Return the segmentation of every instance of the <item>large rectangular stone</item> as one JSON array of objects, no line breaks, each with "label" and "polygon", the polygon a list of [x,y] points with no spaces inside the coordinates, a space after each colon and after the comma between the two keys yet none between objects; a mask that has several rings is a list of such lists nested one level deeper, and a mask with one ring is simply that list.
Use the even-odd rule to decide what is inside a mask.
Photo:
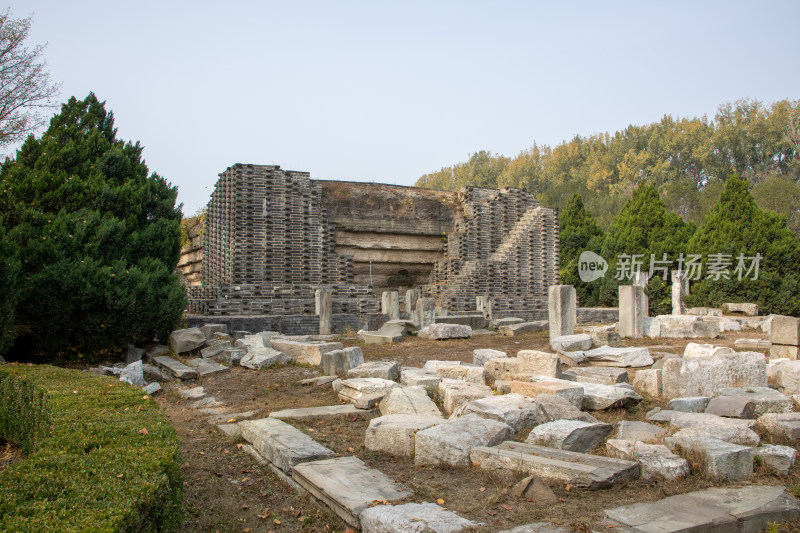
[{"label": "large rectangular stone", "polygon": [[699,463],[703,476],[716,481],[736,481],[749,479],[753,472],[754,448],[707,437],[683,438],[677,436],[664,439],[667,446],[676,447],[676,452],[685,458],[691,463]]},{"label": "large rectangular stone", "polygon": [[511,392],[534,398],[543,394],[552,394],[561,397],[579,409],[583,406],[584,388],[579,384],[555,378],[551,380],[541,380],[534,382],[511,381],[510,386]]},{"label": "large rectangular stone", "polygon": [[242,437],[253,445],[259,453],[279,469],[286,473],[290,473],[295,466],[303,462],[315,460],[334,456],[334,452],[323,446],[307,435],[290,425],[276,418],[265,418],[260,420],[244,421],[239,423],[241,430]]},{"label": "large rectangular stone", "polygon": [[576,321],[576,293],[575,288],[571,285],[553,285],[548,288],[548,312],[549,334],[551,340],[559,336],[570,335],[574,334],[574,328]]},{"label": "large rectangular stone", "polygon": [[350,347],[326,352],[321,355],[321,365],[325,374],[332,376],[345,374],[351,369],[363,363],[364,359],[363,353],[360,347]]},{"label": "large rectangular stone", "polygon": [[796,317],[777,315],[773,315],[771,322],[771,326],[770,341],[775,344],[786,345],[792,345],[796,346],[800,345],[800,319]]},{"label": "large rectangular stone", "polygon": [[360,528],[359,514],[377,502],[393,502],[412,495],[402,484],[395,482],[380,471],[370,468],[356,457],[339,457],[337,458],[320,460],[297,465],[292,472],[292,479],[316,498],[320,500],[333,510],[338,516],[353,527]]},{"label": "large rectangular stone", "polygon": [[763,531],[772,523],[781,523],[800,516],[800,502],[787,493],[784,486],[751,485],[739,488],[713,488],[672,496],[650,503],[636,503],[604,511],[606,516],[620,526],[626,527],[635,532],[684,533],[718,533],[735,532],[739,533]]},{"label": "large rectangular stone", "polygon": [[359,409],[353,404],[314,407],[289,409],[271,412],[268,417],[282,419],[326,418],[353,417],[361,419],[366,418],[370,418],[376,414],[376,410],[372,409],[369,410]]},{"label": "large rectangular stone", "polygon": [[514,433],[511,427],[503,422],[482,418],[475,414],[468,414],[418,432],[415,437],[415,464],[433,465],[470,466],[470,451],[474,448],[480,446],[492,446],[512,438]]},{"label": "large rectangular stone", "polygon": [[484,385],[452,380],[443,380],[438,384],[438,389],[442,404],[445,414],[449,416],[473,400],[490,396],[493,394],[492,389]]},{"label": "large rectangular stone", "polygon": [[662,371],[662,381],[663,395],[668,399],[691,396],[715,396],[719,390],[731,387],[767,387],[766,360],[763,354],[755,352],[736,352],[708,357],[676,358],[664,360]]},{"label": "large rectangular stone", "polygon": [[168,356],[160,356],[152,358],[154,363],[168,371],[176,377],[183,380],[194,379],[198,377],[197,371],[190,367]]},{"label": "large rectangular stone", "polygon": [[618,326],[619,334],[623,337],[642,338],[644,334],[644,325],[645,319],[648,315],[648,300],[643,287],[636,285],[621,285],[619,288],[619,321]]},{"label": "large rectangular stone", "polygon": [[563,372],[563,379],[586,383],[593,383],[607,385],[612,385],[629,382],[628,374],[626,370],[620,368],[608,367],[575,367]]},{"label": "large rectangular stone", "polygon": [[546,482],[555,483],[562,485],[571,484],[577,487],[593,490],[610,487],[624,480],[636,480],[640,474],[640,465],[635,462],[557,449],[512,441],[506,441],[495,447],[478,447],[472,450],[470,457],[473,463],[479,463],[480,467],[489,470],[506,470],[527,475],[534,475]]}]

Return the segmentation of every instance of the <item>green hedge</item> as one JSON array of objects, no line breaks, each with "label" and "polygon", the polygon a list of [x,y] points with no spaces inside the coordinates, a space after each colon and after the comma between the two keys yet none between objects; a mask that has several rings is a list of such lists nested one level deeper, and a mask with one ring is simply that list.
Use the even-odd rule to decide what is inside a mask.
[{"label": "green hedge", "polygon": [[0,531],[118,532],[127,531],[178,531],[181,521],[182,481],[180,471],[179,443],[174,429],[157,404],[140,389],[110,378],[99,377],[88,373],[44,365],[33,366],[0,364],[0,437],[21,446],[27,455],[25,459],[6,468],[0,475]]}]

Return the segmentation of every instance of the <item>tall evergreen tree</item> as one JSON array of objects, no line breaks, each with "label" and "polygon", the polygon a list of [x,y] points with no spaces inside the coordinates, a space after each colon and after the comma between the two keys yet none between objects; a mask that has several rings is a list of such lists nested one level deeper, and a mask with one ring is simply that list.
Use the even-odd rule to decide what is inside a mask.
[{"label": "tall evergreen tree", "polygon": [[599,254],[603,243],[604,233],[591,214],[585,208],[580,194],[575,193],[572,197],[566,207],[559,215],[560,235],[560,278],[562,284],[570,284],[575,287],[579,302],[583,306],[592,306],[597,305],[597,295],[594,289],[598,284],[586,283],[579,278],[578,261],[582,252],[589,251]]},{"label": "tall evergreen tree", "polygon": [[[717,202],[707,215],[704,222],[689,243],[689,253],[703,255],[705,266],[701,280],[692,284],[687,302],[693,305],[719,306],[726,302],[751,302],[758,303],[760,311],[766,314],[773,313],[800,316],[800,243],[795,235],[787,226],[786,219],[771,211],[760,209],[748,189],[748,182],[733,174],[726,182]],[[707,268],[710,262],[720,265],[719,271],[725,271],[725,275],[718,275]],[[752,258],[760,256],[757,279],[752,279],[755,275],[755,262]]]},{"label": "tall evergreen tree", "polygon": [[613,220],[607,233],[601,254],[611,265],[601,284],[601,301],[608,306],[616,302],[618,285],[631,283],[630,279],[617,279],[632,273],[637,260],[641,261],[640,271],[651,275],[647,288],[650,299],[650,314],[665,314],[671,310],[670,287],[670,271],[676,267],[680,254],[684,253],[689,240],[696,229],[694,223],[687,223],[677,214],[667,210],[655,187],[648,185],[641,185],[634,190],[632,196]]},{"label": "tall evergreen tree", "polygon": [[7,160],[0,170],[0,219],[7,232],[7,240],[18,249],[21,266],[18,285],[20,292],[15,321],[20,338],[13,349],[17,352],[69,355],[120,346],[133,341],[165,337],[178,320],[185,306],[185,296],[174,270],[179,257],[181,211],[175,204],[178,189],[148,169],[141,158],[142,146],[116,139],[113,116],[92,93],[83,102],[71,97],[40,139],[30,136],[12,160]]}]

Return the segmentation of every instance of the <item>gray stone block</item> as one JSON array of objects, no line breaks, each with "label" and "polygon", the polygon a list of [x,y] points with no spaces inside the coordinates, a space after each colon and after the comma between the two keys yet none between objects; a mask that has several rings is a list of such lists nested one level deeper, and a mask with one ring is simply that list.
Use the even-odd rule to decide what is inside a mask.
[{"label": "gray stone block", "polygon": [[243,438],[252,444],[259,453],[279,469],[288,474],[297,465],[303,462],[332,457],[334,452],[326,448],[307,435],[290,425],[275,418],[265,418],[257,420],[239,422]]},{"label": "gray stone block", "polygon": [[753,532],[765,530],[770,523],[780,523],[800,516],[800,503],[788,494],[783,486],[752,485],[739,488],[712,488],[669,497],[650,503],[638,503],[606,510],[604,515],[619,525],[640,532],[654,531],[673,532]]},{"label": "gray stone block", "polygon": [[179,354],[191,351],[201,347],[206,343],[206,338],[202,331],[198,328],[188,328],[173,331],[170,335],[170,347],[173,353]]},{"label": "gray stone block", "polygon": [[559,420],[538,425],[530,433],[526,440],[527,443],[576,452],[585,453],[601,444],[613,429],[613,425],[598,422],[590,423],[577,420]]},{"label": "gray stone block", "polygon": [[432,503],[408,503],[400,505],[392,506],[380,505],[366,509],[360,516],[361,521],[362,533],[386,533],[390,532],[421,533],[429,532],[446,533],[459,533],[465,529],[480,526],[481,524],[460,517],[456,514]]},{"label": "gray stone block", "polygon": [[379,471],[369,467],[356,457],[338,457],[299,464],[292,470],[292,479],[316,498],[323,502],[348,524],[357,528],[361,527],[359,516],[377,502],[393,502],[412,495],[402,484],[395,482]]},{"label": "gray stone block", "polygon": [[448,421],[428,429],[417,432],[415,439],[415,463],[430,465],[471,466],[470,451],[474,448],[481,446],[491,446],[513,438],[513,430],[505,423],[482,418],[474,414],[469,414],[454,420]]},{"label": "gray stone block", "polygon": [[372,419],[366,431],[364,443],[367,450],[378,451],[398,456],[410,457],[414,455],[415,445],[415,436],[417,432],[445,422],[444,418],[417,415],[395,414],[377,417]]}]

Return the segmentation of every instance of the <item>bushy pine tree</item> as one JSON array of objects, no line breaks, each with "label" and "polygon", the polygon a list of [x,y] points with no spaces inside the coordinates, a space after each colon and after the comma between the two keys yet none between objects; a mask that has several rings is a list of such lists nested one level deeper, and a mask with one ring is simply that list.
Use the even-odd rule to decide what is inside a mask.
[{"label": "bushy pine tree", "polygon": [[[616,304],[618,285],[631,283],[630,279],[617,279],[618,268],[622,270],[627,257],[632,263],[634,255],[639,255],[642,262],[641,271],[652,274],[647,290],[650,301],[650,311],[652,315],[669,313],[671,309],[671,290],[670,271],[677,266],[677,261],[681,253],[685,254],[688,242],[697,227],[692,223],[687,223],[677,214],[668,210],[661,200],[655,187],[648,185],[641,185],[634,190],[631,198],[626,202],[618,215],[614,217],[608,230],[601,254],[609,263],[609,270],[599,286],[600,295],[599,299],[606,305]],[[668,263],[663,263],[665,255]],[[624,269],[626,273],[630,273],[630,269]],[[651,259],[656,262],[651,266]]]},{"label": "bushy pine tree", "polygon": [[133,341],[165,337],[178,321],[185,306],[185,294],[174,271],[180,254],[180,208],[175,205],[178,189],[156,174],[150,174],[141,158],[142,146],[116,139],[113,116],[92,93],[83,102],[71,97],[39,140],[30,136],[12,160],[7,160],[0,170],[0,211],[7,239],[18,251],[21,268],[18,278],[19,297],[15,321],[19,338],[14,351],[67,356],[120,346]]},{"label": "bushy pine tree", "polygon": [[[748,189],[748,182],[733,174],[726,182],[717,202],[705,218],[704,222],[689,243],[689,253],[703,254],[704,264],[708,267],[711,255],[721,254],[731,260],[727,270],[728,280],[723,276],[716,276],[704,269],[701,280],[692,283],[687,302],[693,305],[721,306],[724,302],[755,302],[763,314],[773,313],[800,316],[800,243],[795,235],[787,226],[786,219],[771,211],[759,209]],[[757,280],[751,279],[755,274],[754,270],[748,274],[747,270],[754,264],[753,259],[757,254],[761,256]],[[741,271],[737,272],[740,254],[744,260]]]},{"label": "bushy pine tree", "polygon": [[589,251],[599,254],[604,240],[604,233],[590,212],[585,209],[581,195],[576,193],[572,197],[564,210],[559,213],[560,235],[560,278],[562,284],[569,284],[575,287],[580,306],[597,306],[597,295],[594,289],[599,284],[595,282],[586,283],[579,278],[578,261],[582,252]]},{"label": "bushy pine tree", "polygon": [[4,355],[14,338],[14,313],[18,296],[17,282],[19,269],[19,265],[13,245],[6,240],[4,228],[0,224],[0,356]]}]

